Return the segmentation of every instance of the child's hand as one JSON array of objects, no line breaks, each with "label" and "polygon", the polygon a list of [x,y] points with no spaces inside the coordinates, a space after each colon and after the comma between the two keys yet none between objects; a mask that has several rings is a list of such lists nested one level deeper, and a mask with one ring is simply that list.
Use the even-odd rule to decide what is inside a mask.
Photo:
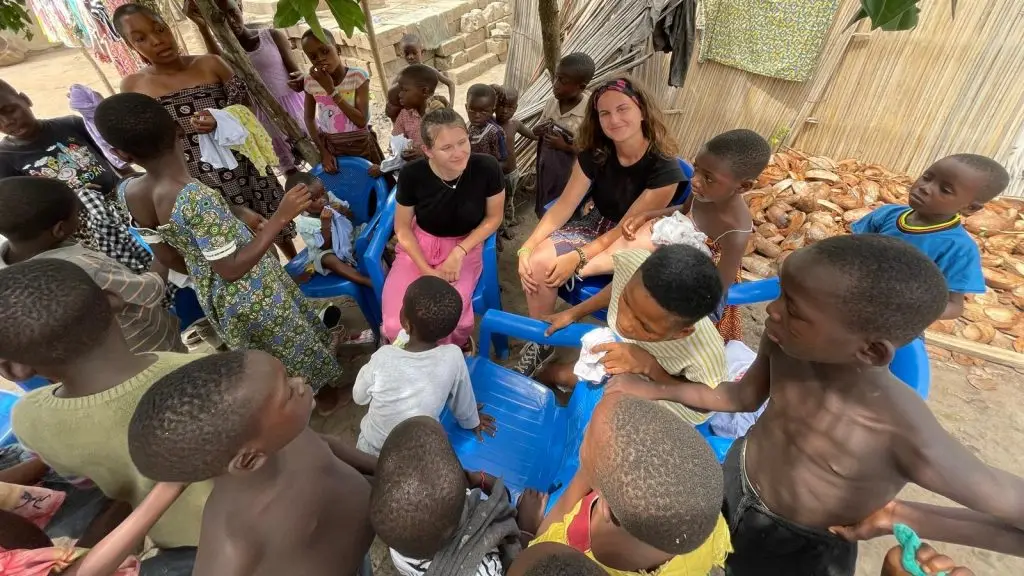
[{"label": "child's hand", "polygon": [[300,71],[290,72],[289,78],[287,82],[288,87],[295,92],[304,92],[304,76]]},{"label": "child's hand", "polygon": [[324,206],[319,216],[322,223],[330,224],[333,219],[333,212],[331,206]]},{"label": "child's hand", "polygon": [[580,262],[580,256],[575,250],[557,257],[554,264],[545,277],[544,284],[549,287],[556,288],[566,283],[575,272]]},{"label": "child's hand", "polygon": [[335,86],[333,78],[329,72],[316,66],[312,66],[309,73],[311,77],[319,83],[328,95],[333,95],[335,88]]},{"label": "child's hand", "polygon": [[543,138],[546,133],[552,124],[550,121],[544,121],[534,126],[533,131],[534,136],[538,138]]},{"label": "child's hand", "polygon": [[655,217],[655,212],[650,211],[627,217],[622,223],[622,235],[629,241],[635,240],[636,234],[644,225]]},{"label": "child's hand", "polygon": [[[923,543],[917,552],[916,559],[926,574],[932,575],[944,572],[949,576],[975,576],[971,570],[962,566],[957,566],[953,560],[946,556],[940,554],[928,544]],[[902,566],[902,557],[903,549],[897,546],[889,550],[884,559],[881,576],[911,576]]]},{"label": "child's hand", "polygon": [[195,0],[185,0],[182,10],[184,13],[191,21],[200,26],[205,26],[206,24],[205,20]]},{"label": "child's hand", "polygon": [[574,152],[575,148],[565,139],[564,135],[551,131],[550,131],[543,136],[544,144],[554,149],[569,152]]},{"label": "child's hand", "polygon": [[402,153],[403,160],[407,161],[411,161],[418,158],[422,155],[419,150],[412,148],[406,148]]},{"label": "child's hand", "polygon": [[289,222],[307,210],[311,203],[311,197],[308,189],[305,184],[299,184],[286,192],[274,216],[280,218],[285,222]]},{"label": "child's hand", "polygon": [[257,233],[262,230],[266,223],[266,219],[261,215],[253,210],[245,206],[231,206],[231,212],[251,230]]},{"label": "child's hand", "polygon": [[894,513],[898,502],[895,499],[882,508],[876,511],[863,520],[856,524],[848,526],[836,526],[829,528],[830,532],[847,540],[853,542],[868,540],[893,533]]},{"label": "child's hand", "polygon": [[331,174],[335,174],[338,172],[338,168],[337,161],[336,157],[328,152],[324,151],[322,154],[322,166],[325,172]]},{"label": "child's hand", "polygon": [[351,209],[340,203],[333,203],[329,206],[336,212],[342,215],[351,220],[355,216],[351,210]]},{"label": "child's hand", "polygon": [[375,178],[382,176],[381,166],[377,164],[374,164],[369,167],[368,171],[368,175]]},{"label": "child's hand", "polygon": [[545,336],[550,336],[556,332],[570,325],[576,321],[575,315],[569,310],[565,310],[565,311],[555,314],[543,317],[542,320],[549,323],[550,325],[545,332]]},{"label": "child's hand", "polygon": [[661,398],[657,390],[657,385],[645,379],[633,374],[623,374],[611,378],[605,386],[605,396],[616,393],[625,394],[651,400],[659,400]]},{"label": "child's hand", "polygon": [[593,353],[606,352],[600,361],[609,375],[625,374],[629,373],[652,377],[662,370],[656,359],[649,352],[634,344],[614,342],[597,345],[592,348]]},{"label": "child's hand", "polygon": [[208,134],[213,132],[216,130],[217,124],[216,120],[211,113],[205,109],[194,114],[191,119],[191,124],[198,134]]},{"label": "child's hand", "polygon": [[491,437],[494,437],[496,433],[496,425],[494,417],[482,412],[483,404],[478,404],[479,425],[473,429],[474,432],[478,440],[482,442],[484,439],[483,434],[485,433]]}]

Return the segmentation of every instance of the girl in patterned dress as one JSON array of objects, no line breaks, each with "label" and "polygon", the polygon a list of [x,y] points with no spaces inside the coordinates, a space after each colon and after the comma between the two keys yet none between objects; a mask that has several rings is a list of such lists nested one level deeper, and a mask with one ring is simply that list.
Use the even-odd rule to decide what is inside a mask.
[{"label": "girl in patterned dress", "polygon": [[[125,4],[114,11],[113,22],[122,36],[150,65],[141,71],[122,80],[120,92],[136,92],[158,99],[179,125],[185,162],[193,178],[220,193],[232,208],[246,207],[268,219],[274,214],[283,197],[283,189],[269,168],[261,172],[249,159],[238,153],[234,153],[238,166],[234,169],[218,169],[201,160],[199,136],[216,131],[216,121],[207,109],[212,108],[221,109],[233,104],[251,105],[244,81],[237,77],[224,60],[215,55],[182,56],[169,26],[152,10],[137,4]],[[296,233],[291,223],[275,236],[275,242],[287,258],[293,258],[297,253],[292,241]]]},{"label": "girl in patterned dress", "polygon": [[125,160],[146,168],[146,175],[124,181],[117,189],[145,240],[153,247],[154,255],[169,267],[190,275],[200,302],[211,323],[231,349],[263,350],[282,361],[292,376],[304,376],[315,392],[325,385],[336,383],[341,371],[330,349],[328,332],[272,252],[273,238],[311,203],[310,195],[304,184],[287,192],[276,210],[253,235],[243,223],[234,217],[220,194],[192,177],[183,161],[175,121],[157,101],[142,94],[124,93],[107,98],[97,109],[96,122],[101,133]]}]

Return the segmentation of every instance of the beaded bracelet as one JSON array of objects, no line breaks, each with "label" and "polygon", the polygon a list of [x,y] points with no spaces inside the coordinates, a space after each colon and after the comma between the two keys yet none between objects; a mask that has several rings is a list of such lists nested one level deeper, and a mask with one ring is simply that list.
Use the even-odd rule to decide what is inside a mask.
[{"label": "beaded bracelet", "polygon": [[579,275],[582,270],[588,262],[588,258],[584,252],[581,248],[578,247],[573,249],[578,255],[580,260],[577,266],[574,271],[574,274]]}]

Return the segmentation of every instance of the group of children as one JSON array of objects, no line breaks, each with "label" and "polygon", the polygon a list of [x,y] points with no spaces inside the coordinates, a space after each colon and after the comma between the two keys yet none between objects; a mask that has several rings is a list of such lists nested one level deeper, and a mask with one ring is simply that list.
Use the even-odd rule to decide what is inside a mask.
[{"label": "group of children", "polygon": [[[132,93],[108,97],[96,111],[96,126],[119,158],[147,170],[109,189],[112,227],[130,220],[157,256],[142,272],[77,243],[84,185],[32,174],[0,180],[0,372],[18,382],[38,375],[58,383],[22,397],[12,417],[19,442],[63,477],[91,480],[107,497],[135,508],[76,568],[82,576],[111,573],[148,535],[163,557],[193,555],[195,575],[370,574],[367,552],[376,534],[389,546],[393,563],[404,574],[645,574],[703,576],[722,566],[731,574],[854,574],[857,542],[909,524],[922,537],[1024,556],[1024,481],[984,464],[942,429],[921,399],[887,370],[895,350],[919,336],[936,318],[958,316],[966,294],[984,290],[978,250],[958,221],[1005,189],[1009,175],[993,160],[967,153],[939,160],[912,186],[909,207],[882,207],[853,226],[856,235],[825,240],[793,253],[781,267],[781,297],[771,304],[757,358],[739,382],[727,382],[720,327],[722,297],[735,276],[751,218],[740,198],[770,159],[767,143],[751,131],[733,130],[710,140],[696,155],[691,218],[718,243],[717,262],[696,245],[654,245],[651,226],[675,208],[626,219],[621,249],[595,267],[614,278],[602,293],[550,319],[553,332],[605,307],[615,340],[592,348],[610,379],[582,439],[579,470],[549,511],[546,494],[529,489],[513,504],[501,478],[462,468],[438,420],[447,404],[459,425],[483,438],[501,431],[474,396],[462,350],[441,342],[456,328],[463,305],[460,294],[440,277],[424,276],[408,286],[400,318],[406,338],[378,350],[356,377],[353,399],[369,406],[355,447],[308,428],[317,390],[337,383],[340,372],[323,325],[271,250],[282,227],[297,219],[317,273],[331,272],[368,285],[335,237],[345,232],[346,208],[309,174],[290,173],[285,197],[274,215],[243,224],[219,194],[190,178],[173,120],[155,99]],[[518,94],[498,86],[472,85],[466,103],[473,151],[497,157],[513,193],[518,175],[513,136],[541,140],[538,182],[553,191],[582,121],[594,64],[585,54],[571,54],[556,69],[553,99],[533,131],[514,118]],[[327,158],[365,145],[361,137],[331,137],[368,130],[366,75],[342,65],[335,49],[309,34],[302,45],[315,67],[304,80],[306,125]],[[231,353],[185,355],[164,298],[169,269],[187,275]],[[444,76],[423,64],[419,40],[402,39],[407,62],[395,85],[395,131],[421,144],[420,125]],[[720,466],[694,426],[714,412],[752,412],[767,402],[766,411]],[[54,128],[33,119],[28,98],[0,82],[0,127],[7,135],[0,156]],[[550,362],[534,373],[563,396],[578,381],[570,365]],[[910,481],[965,506],[949,508],[895,500]],[[26,540],[21,526],[0,530],[0,556]],[[933,572],[956,566],[924,546],[916,558]],[[234,3],[228,3],[235,36],[258,45]],[[885,576],[914,573],[887,559]],[[549,200],[538,186],[538,210]]]}]

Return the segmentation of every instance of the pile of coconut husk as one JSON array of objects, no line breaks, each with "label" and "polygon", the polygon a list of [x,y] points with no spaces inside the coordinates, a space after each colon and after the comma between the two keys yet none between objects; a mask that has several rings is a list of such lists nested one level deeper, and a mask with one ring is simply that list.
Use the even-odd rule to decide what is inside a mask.
[{"label": "pile of coconut husk", "polygon": [[[741,266],[749,276],[762,278],[776,275],[781,262],[795,250],[828,237],[849,233],[850,225],[883,204],[906,204],[912,179],[875,164],[867,164],[854,159],[835,160],[820,156],[809,156],[793,149],[774,154],[770,164],[759,177],[756,188],[744,195],[756,226]],[[1000,198],[990,202],[980,211],[964,219],[963,225],[981,250],[983,270],[988,292],[967,297],[964,314],[956,320],[939,321],[931,326],[931,331],[958,337],[971,342],[1024,353],[1024,209],[1024,200]]]}]

